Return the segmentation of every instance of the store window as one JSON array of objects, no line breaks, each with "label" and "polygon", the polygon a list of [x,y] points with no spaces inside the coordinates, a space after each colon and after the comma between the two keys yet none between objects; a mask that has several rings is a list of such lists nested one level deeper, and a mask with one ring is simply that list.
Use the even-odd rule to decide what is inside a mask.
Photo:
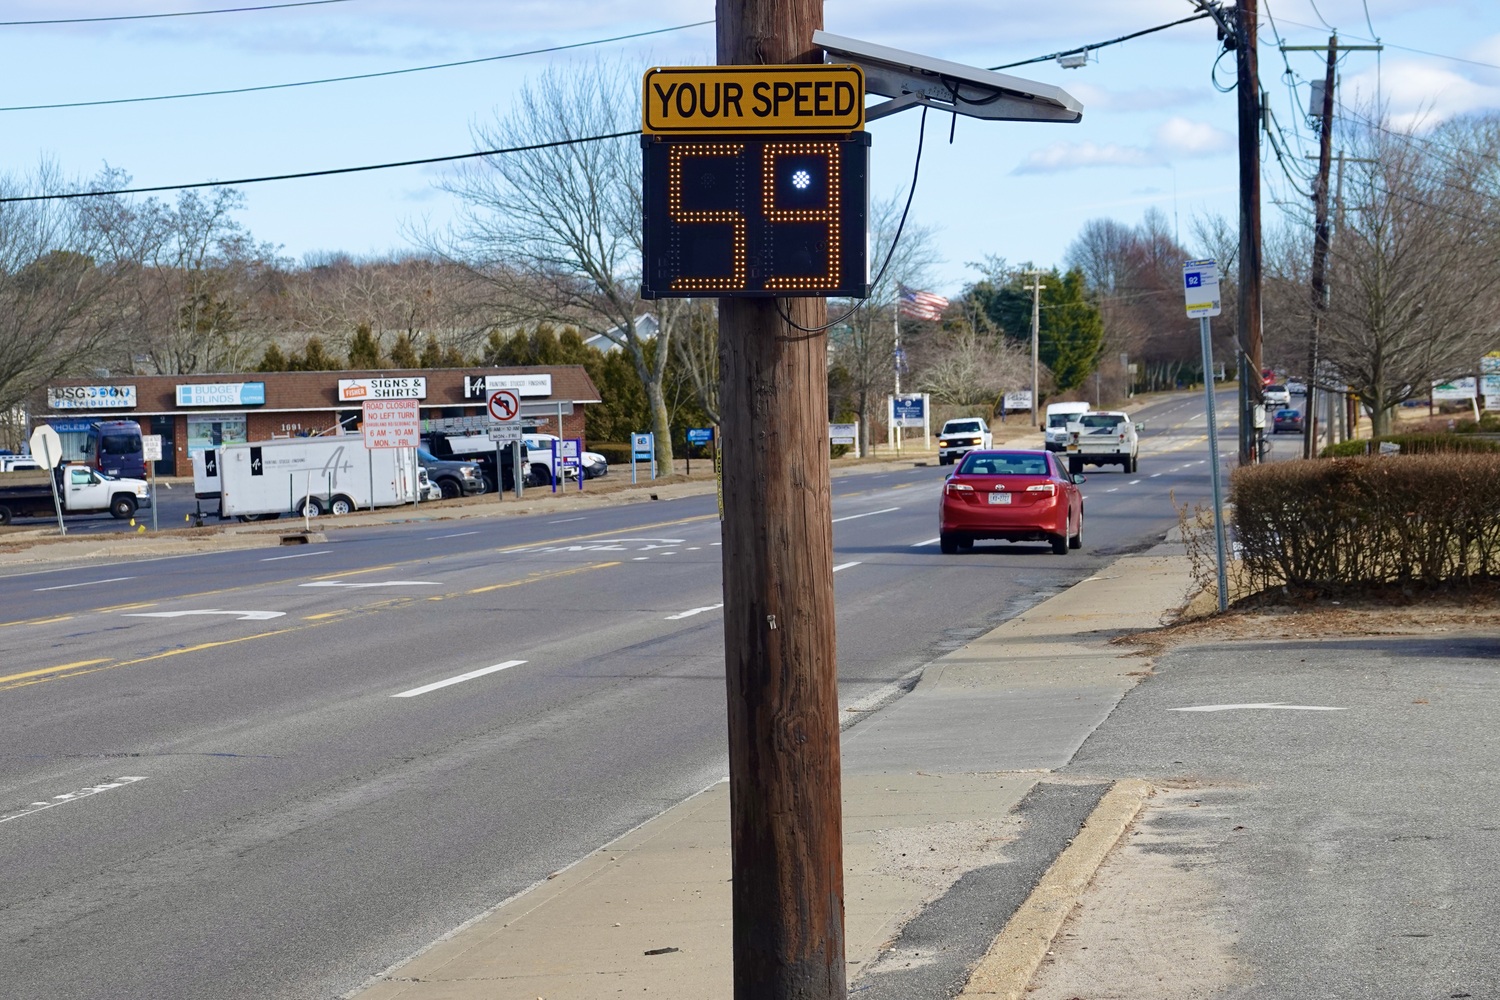
[{"label": "store window", "polygon": [[224,415],[204,414],[187,416],[188,450],[189,456],[210,448],[216,448],[229,444],[246,443],[247,439],[246,417],[242,415]]}]

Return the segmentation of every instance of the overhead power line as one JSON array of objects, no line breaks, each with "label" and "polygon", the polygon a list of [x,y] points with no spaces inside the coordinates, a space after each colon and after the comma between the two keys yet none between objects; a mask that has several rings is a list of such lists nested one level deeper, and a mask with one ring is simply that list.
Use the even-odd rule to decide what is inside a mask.
[{"label": "overhead power line", "polygon": [[273,175],[266,175],[220,181],[207,181],[143,187],[6,197],[0,197],[0,204],[63,200],[133,194],[142,194],[210,187],[226,187],[276,181],[321,177],[457,161],[538,150],[625,137],[639,137],[639,129],[628,131],[467,153],[377,164]]},{"label": "overhead power line", "polygon": [[1141,30],[1102,42],[1078,47],[1032,58],[988,68],[992,72],[1035,63],[1049,61],[1063,56],[1084,53],[1126,41],[1183,24],[1203,19],[1212,16],[1205,11],[1179,20]]},{"label": "overhead power line", "polygon": [[193,11],[170,12],[147,14],[28,20],[0,21],[0,27],[28,26],[130,21],[231,13],[250,12],[351,2],[351,0],[296,0],[294,2]]},{"label": "overhead power line", "polygon": [[587,41],[540,48],[486,57],[393,70],[293,82],[164,95],[43,104],[0,107],[0,112],[47,110],[151,102],[258,92],[378,78],[467,66],[612,43],[713,24],[713,19],[675,26]]}]

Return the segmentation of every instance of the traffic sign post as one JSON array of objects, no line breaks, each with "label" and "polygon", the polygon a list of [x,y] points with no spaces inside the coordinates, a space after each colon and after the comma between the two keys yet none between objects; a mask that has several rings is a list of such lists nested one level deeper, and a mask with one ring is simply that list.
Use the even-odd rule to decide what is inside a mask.
[{"label": "traffic sign post", "polygon": [[488,395],[486,405],[488,420],[487,432],[490,440],[496,442],[496,468],[495,472],[497,498],[503,498],[503,479],[500,449],[508,442],[512,450],[514,490],[517,499],[522,498],[524,474],[522,459],[522,444],[520,416],[520,398],[517,389],[498,389]]},{"label": "traffic sign post", "polygon": [[520,416],[520,398],[514,390],[500,389],[490,394],[487,401],[487,410],[491,420],[497,423],[507,423],[518,421]]},{"label": "traffic sign post", "polygon": [[[366,449],[410,449],[410,466],[413,506],[419,505],[421,498],[420,476],[416,450],[420,443],[420,422],[419,401],[415,398],[379,398],[363,400],[361,428]],[[370,481],[371,510],[374,510],[374,465],[372,461],[370,469]]]},{"label": "traffic sign post", "polygon": [[632,484],[637,482],[637,463],[643,459],[649,459],[650,463],[651,479],[657,478],[657,468],[654,444],[654,433],[632,433]]},{"label": "traffic sign post", "polygon": [[150,476],[150,486],[152,513],[152,527],[153,533],[159,531],[158,507],[155,477],[156,463],[162,459],[163,451],[163,440],[161,435],[142,435],[143,460],[147,463]]},{"label": "traffic sign post", "polygon": [[1226,542],[1223,521],[1223,498],[1215,407],[1210,317],[1221,313],[1218,269],[1214,259],[1185,262],[1183,267],[1186,310],[1189,317],[1199,319],[1211,471],[1213,515],[1217,562],[1217,595],[1219,611],[1227,610]]},{"label": "traffic sign post", "polygon": [[40,466],[48,472],[60,534],[66,535],[67,531],[63,519],[61,505],[57,487],[57,479],[53,471],[62,461],[62,446],[60,434],[48,424],[41,424],[33,432],[29,440],[30,451]]}]

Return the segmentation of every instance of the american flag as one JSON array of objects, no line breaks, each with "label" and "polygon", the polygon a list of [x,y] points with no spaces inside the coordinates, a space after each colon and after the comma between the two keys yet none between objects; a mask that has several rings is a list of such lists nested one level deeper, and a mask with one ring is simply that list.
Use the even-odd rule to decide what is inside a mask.
[{"label": "american flag", "polygon": [[909,289],[904,286],[899,286],[899,310],[901,315],[924,320],[940,320],[944,309],[950,304],[948,299],[934,293]]}]

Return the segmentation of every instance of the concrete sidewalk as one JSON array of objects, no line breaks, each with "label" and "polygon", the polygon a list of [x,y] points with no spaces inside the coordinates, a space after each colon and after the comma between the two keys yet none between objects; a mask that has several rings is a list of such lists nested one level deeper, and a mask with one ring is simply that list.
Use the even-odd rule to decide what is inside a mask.
[{"label": "concrete sidewalk", "polygon": [[[967,982],[970,996],[1021,996],[1078,892],[1138,807],[1145,786],[1111,789],[1100,783],[1051,779],[1150,664],[1108,641],[1120,633],[1157,627],[1182,601],[1190,583],[1185,558],[1166,545],[1151,554],[1127,557],[927,667],[912,692],[868,716],[851,707],[843,741],[846,947],[850,988],[865,997],[937,1000]],[[590,1000],[613,995],[645,995],[657,1000],[695,1000],[732,995],[728,786],[722,781],[457,930],[355,993],[362,1000]]]}]

